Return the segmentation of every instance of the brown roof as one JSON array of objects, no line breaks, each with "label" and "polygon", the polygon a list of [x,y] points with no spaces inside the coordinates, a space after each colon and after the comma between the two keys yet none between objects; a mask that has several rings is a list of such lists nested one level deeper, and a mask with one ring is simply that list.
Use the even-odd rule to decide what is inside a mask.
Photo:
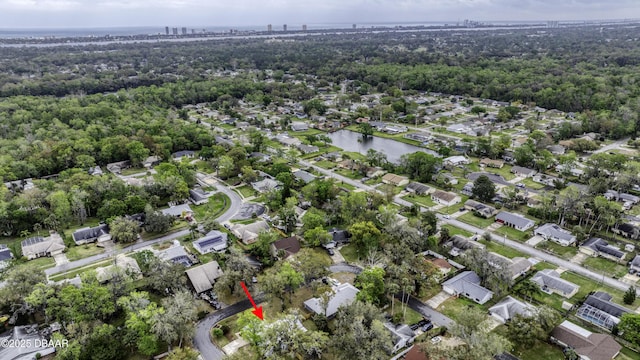
[{"label": "brown roof", "polygon": [[404,181],[408,180],[406,177],[390,173],[386,173],[382,178],[382,180],[390,182],[395,184],[399,184]]},{"label": "brown roof", "polygon": [[426,354],[422,352],[420,346],[416,345],[414,345],[405,356],[405,360],[428,360],[428,358]]},{"label": "brown roof", "polygon": [[438,198],[447,202],[449,202],[453,200],[457,195],[453,193],[440,190],[436,190],[432,195],[432,197]]},{"label": "brown roof", "polygon": [[[622,346],[615,341],[612,336],[598,333],[591,333],[585,330],[585,333],[591,334],[587,337],[565,326],[566,321],[552,330],[551,336],[561,342],[573,348],[577,354],[587,357],[591,360],[611,360],[618,354]],[[570,323],[568,326],[579,328],[577,325]]]},{"label": "brown roof", "polygon": [[495,165],[500,166],[500,167],[504,165],[504,161],[500,160],[496,160],[487,158],[483,158],[480,162],[481,164],[485,164],[486,165],[491,164]]},{"label": "brown roof", "polygon": [[437,258],[429,260],[431,263],[440,268],[449,269],[453,268],[452,267],[446,260]]},{"label": "brown roof", "polygon": [[287,253],[286,257],[293,255],[299,252],[301,248],[301,244],[297,236],[281,239],[273,243],[273,245],[276,251],[282,250]]}]

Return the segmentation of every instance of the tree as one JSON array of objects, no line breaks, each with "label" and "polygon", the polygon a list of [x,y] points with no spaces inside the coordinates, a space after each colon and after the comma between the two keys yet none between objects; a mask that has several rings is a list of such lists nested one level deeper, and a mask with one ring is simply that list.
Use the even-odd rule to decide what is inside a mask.
[{"label": "tree", "polygon": [[522,296],[526,299],[532,300],[535,295],[540,295],[541,291],[537,284],[536,284],[529,280],[525,280],[518,284],[515,290]]},{"label": "tree", "polygon": [[510,320],[507,326],[508,328],[507,336],[511,342],[523,348],[528,348],[534,345],[537,340],[544,339],[546,335],[540,324],[535,317],[526,317],[518,314]]},{"label": "tree", "polygon": [[173,224],[174,220],[173,216],[163,214],[159,211],[155,211],[149,204],[145,209],[145,217],[144,228],[146,232],[153,233],[166,233]]},{"label": "tree", "polygon": [[229,250],[225,263],[226,267],[222,276],[215,281],[214,288],[217,294],[239,296],[244,294],[243,290],[240,284],[241,282],[245,282],[248,287],[252,287],[252,283],[251,279],[256,275],[256,270],[249,262],[247,258],[242,251],[232,246]]},{"label": "tree", "polygon": [[68,198],[67,194],[63,191],[57,191],[52,193],[47,197],[50,207],[52,213],[55,217],[62,228],[66,228],[69,223],[71,219],[72,213],[71,205]]},{"label": "tree", "polygon": [[478,199],[483,202],[490,202],[493,197],[495,197],[495,186],[491,180],[485,175],[481,175],[474,181],[474,185],[472,191],[473,195]]},{"label": "tree", "polygon": [[364,301],[372,303],[380,306],[384,301],[385,291],[385,279],[384,281],[385,271],[380,267],[372,267],[364,270],[356,277],[355,286],[361,289],[357,296],[358,299]]},{"label": "tree", "polygon": [[352,236],[351,241],[360,255],[364,255],[370,251],[378,248],[380,240],[382,234],[372,221],[363,221],[355,223],[349,228],[349,232]]},{"label": "tree", "polygon": [[341,350],[336,355],[338,359],[368,359],[377,360],[388,359],[393,348],[393,344],[390,332],[384,327],[382,316],[378,308],[372,304],[356,301],[347,306],[340,307],[335,318],[335,328],[332,339],[333,347]]},{"label": "tree", "polygon": [[441,160],[431,155],[424,152],[417,152],[403,155],[400,160],[400,165],[404,173],[408,173],[409,177],[417,181],[426,183],[431,181],[432,177],[441,161]]},{"label": "tree", "polygon": [[138,229],[139,227],[137,222],[123,217],[118,217],[111,221],[109,227],[109,231],[114,241],[122,243],[130,243],[136,241],[138,238]]},{"label": "tree", "polygon": [[373,127],[370,124],[366,123],[360,123],[358,126],[358,128],[362,134],[363,138],[367,138],[373,135],[374,131]]},{"label": "tree", "polygon": [[640,346],[640,314],[629,313],[623,315],[618,325],[618,333],[622,334],[622,337],[636,346]]},{"label": "tree", "polygon": [[149,149],[145,148],[144,144],[139,141],[134,140],[134,141],[129,142],[126,146],[127,151],[131,162],[134,166],[138,166],[148,157],[150,152]]},{"label": "tree", "polygon": [[267,270],[262,277],[260,283],[260,288],[266,293],[272,297],[278,298],[281,302],[282,309],[285,310],[285,293],[289,293],[291,302],[293,292],[303,284],[304,280],[304,276],[293,268],[289,262],[286,262],[281,264],[279,268],[272,268]]},{"label": "tree", "polygon": [[310,208],[301,218],[303,224],[302,231],[305,232],[309,230],[321,227],[321,228],[325,226],[327,222],[326,218],[327,216],[325,212],[321,210],[314,208]]},{"label": "tree", "polygon": [[178,340],[178,347],[181,347],[184,339],[192,336],[195,331],[195,322],[197,319],[197,308],[195,300],[192,294],[188,291],[179,291],[173,296],[162,300],[162,306],[165,312],[159,312],[155,314],[152,330],[157,336],[167,342],[170,348],[172,343]]},{"label": "tree", "polygon": [[495,356],[508,351],[512,348],[512,344],[508,340],[497,334],[489,331],[486,316],[483,311],[470,305],[466,310],[460,312],[455,324],[450,327],[449,331],[452,335],[460,338],[464,342],[460,345],[449,347],[442,347],[430,345],[424,348],[425,352],[431,358],[437,359],[444,358],[452,360],[466,360],[470,359],[479,360],[491,360]]},{"label": "tree", "polygon": [[291,260],[295,269],[300,273],[304,275],[305,281],[309,282],[315,279],[319,279],[329,274],[328,268],[331,264],[331,260],[329,258],[322,256],[318,256],[311,248],[303,248],[296,254],[294,259]]},{"label": "tree", "polygon": [[198,351],[189,347],[183,347],[181,348],[177,348],[172,350],[166,358],[166,360],[198,360],[200,355]]},{"label": "tree", "polygon": [[623,300],[625,304],[629,305],[633,304],[636,298],[636,291],[635,286],[630,286],[624,295]]},{"label": "tree", "polygon": [[324,245],[332,241],[332,236],[322,227],[316,227],[316,228],[308,230],[304,232],[304,239],[307,244],[315,247],[319,246]]},{"label": "tree", "polygon": [[4,279],[6,289],[11,289],[11,291],[0,291],[0,305],[4,306],[11,306],[14,310],[14,316],[21,313],[25,313],[27,309],[25,300],[32,292],[38,284],[44,284],[46,281],[46,277],[43,271],[34,269],[30,267],[13,267],[8,269],[4,275]]},{"label": "tree", "polygon": [[180,291],[186,289],[186,280],[184,276],[185,267],[181,264],[168,262],[153,256],[148,263],[148,273],[146,276],[146,280],[149,287],[160,293],[164,293],[167,289],[173,291]]}]

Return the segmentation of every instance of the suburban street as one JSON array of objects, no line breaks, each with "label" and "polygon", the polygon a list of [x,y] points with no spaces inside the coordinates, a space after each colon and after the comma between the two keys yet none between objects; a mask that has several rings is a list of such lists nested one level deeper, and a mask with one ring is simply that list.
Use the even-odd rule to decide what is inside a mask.
[{"label": "suburban street", "polygon": [[[609,286],[622,291],[626,291],[630,285],[602,274],[586,269],[578,264],[562,259],[534,248],[528,245],[502,237],[498,235],[494,235],[495,241],[527,254],[594,280],[594,281],[603,283]],[[366,190],[380,192],[374,188],[330,171],[311,164],[305,161],[299,161],[303,166],[310,166],[321,173],[353,186]],[[439,220],[470,232],[478,234],[483,234],[486,230],[478,228],[455,219],[446,219],[440,214],[436,214]],[[413,204],[396,196],[393,201],[398,205],[407,206],[412,206]],[[421,206],[421,211],[428,210]]]},{"label": "suburban street", "polygon": [[[155,239],[133,244],[122,249],[114,250],[74,261],[69,262],[61,265],[46,269],[45,274],[49,276],[89,265],[115,256],[119,254],[134,251],[154,244],[173,240],[190,234],[189,229],[184,229],[173,233],[165,235]],[[215,186],[220,192],[228,196],[231,202],[229,209],[218,217],[218,222],[222,223],[231,219],[239,210],[243,203],[239,195],[234,191],[219,183]]]}]

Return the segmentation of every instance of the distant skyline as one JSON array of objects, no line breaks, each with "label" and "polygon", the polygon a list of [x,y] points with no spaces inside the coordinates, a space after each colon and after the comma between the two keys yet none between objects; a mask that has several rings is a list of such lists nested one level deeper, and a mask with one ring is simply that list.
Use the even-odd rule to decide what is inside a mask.
[{"label": "distant skyline", "polygon": [[0,0],[0,28],[120,27],[139,26],[183,26],[196,28],[205,26],[252,26],[272,24],[276,27],[286,24],[352,23],[447,22],[453,23],[467,19],[484,22],[505,21],[558,20],[562,21],[640,18],[640,0],[319,0],[242,0],[230,1],[208,0]]}]

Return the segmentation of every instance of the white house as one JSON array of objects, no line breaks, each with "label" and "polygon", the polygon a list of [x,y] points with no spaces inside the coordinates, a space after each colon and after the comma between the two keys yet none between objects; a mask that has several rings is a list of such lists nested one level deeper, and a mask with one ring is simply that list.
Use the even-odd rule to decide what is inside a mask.
[{"label": "white house", "polygon": [[435,202],[442,205],[449,206],[456,204],[461,202],[461,197],[454,193],[440,190],[437,190],[431,194],[431,199]]}]

